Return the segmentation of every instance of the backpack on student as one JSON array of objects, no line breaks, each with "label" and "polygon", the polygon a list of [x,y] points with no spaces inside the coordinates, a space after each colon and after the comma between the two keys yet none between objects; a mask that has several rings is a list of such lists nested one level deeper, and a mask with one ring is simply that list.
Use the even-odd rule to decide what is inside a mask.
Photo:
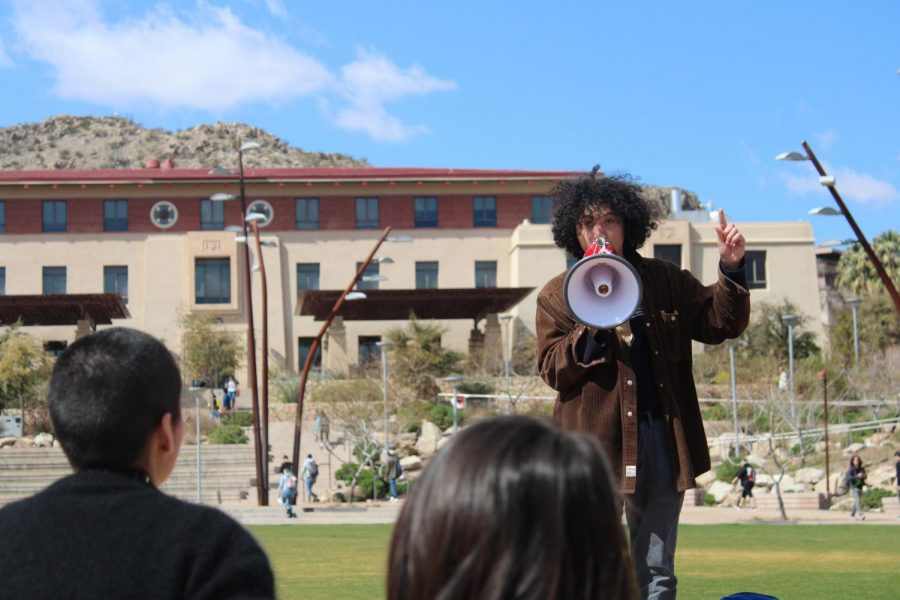
[{"label": "backpack on student", "polygon": [[399,460],[396,461],[395,478],[399,479],[403,474],[403,469],[401,465]]},{"label": "backpack on student", "polygon": [[756,475],[755,469],[752,467],[748,467],[747,472],[747,481],[751,483],[755,483],[755,479]]},{"label": "backpack on student", "polygon": [[287,479],[285,483],[285,487],[289,489],[296,489],[297,485],[297,479],[294,475],[290,475]]},{"label": "backpack on student", "polygon": [[317,463],[313,460],[308,467],[308,473],[310,477],[316,478],[319,473],[319,469]]}]

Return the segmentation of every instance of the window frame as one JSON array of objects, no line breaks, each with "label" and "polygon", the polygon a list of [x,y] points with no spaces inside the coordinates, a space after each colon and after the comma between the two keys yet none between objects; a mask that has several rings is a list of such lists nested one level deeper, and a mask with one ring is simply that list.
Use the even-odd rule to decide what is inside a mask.
[{"label": "window frame", "polygon": [[[355,202],[356,229],[377,229],[380,225],[379,197],[375,196],[369,196],[365,197],[356,197]],[[365,214],[361,220],[361,212]],[[374,206],[374,220],[372,216]]]},{"label": "window frame", "polygon": [[[365,270],[358,278],[356,282],[356,289],[361,290],[376,290],[380,289],[380,281],[363,281],[363,277],[370,275],[380,275],[380,264],[374,261],[369,263]],[[362,262],[356,262],[356,274],[362,266]]]},{"label": "window frame", "polygon": [[[438,289],[439,265],[439,261],[416,261],[415,266],[415,283],[416,289]],[[432,283],[432,273],[433,275],[433,285],[426,285]],[[425,285],[420,285],[424,283]]]},{"label": "window frame", "polygon": [[[128,269],[127,265],[104,265],[103,269],[104,281],[104,293],[117,293],[122,297],[125,304],[128,304]],[[124,275],[124,293],[122,293],[119,283]],[[113,280],[112,292],[109,285],[111,276]]]},{"label": "window frame", "polygon": [[[497,261],[475,261],[475,283],[474,287],[477,289],[486,289],[497,288]],[[492,277],[493,281],[493,285],[482,285],[479,279],[479,275],[484,275],[489,273]]]},{"label": "window frame", "polygon": [[[46,200],[42,202],[42,232],[47,233],[65,233],[67,230],[67,200]],[[48,207],[52,212],[51,216],[52,220],[48,222]],[[61,208],[62,223],[59,222],[60,213],[59,208]]]},{"label": "window frame", "polygon": [[[664,260],[673,264],[683,269],[683,244],[653,244],[653,255],[655,259]],[[676,248],[679,260],[677,263],[668,257],[664,256],[668,251],[672,251]]]},{"label": "window frame", "polygon": [[0,266],[0,295],[6,295],[6,266]]},{"label": "window frame", "polygon": [[[129,224],[128,215],[128,199],[105,199],[103,207],[103,230],[106,232],[115,232],[128,231]],[[110,218],[108,215],[108,207],[113,207],[114,216]],[[120,216],[119,209],[124,205],[124,217]]]},{"label": "window frame", "polygon": [[[550,224],[552,221],[552,197],[545,195],[533,195],[531,199],[532,200],[531,211],[531,224]],[[544,218],[543,212],[546,212],[546,218]]]},{"label": "window frame", "polygon": [[[767,269],[766,264],[767,254],[766,250],[745,250],[745,269],[747,289],[767,289]],[[761,267],[761,278],[757,277]]]},{"label": "window frame", "polygon": [[[296,288],[297,292],[310,291],[320,290],[320,280],[321,270],[320,263],[301,263],[297,262],[295,270],[296,274]],[[314,273],[315,283],[314,287],[305,287],[301,286],[301,281],[308,280]]]},{"label": "window frame", "polygon": [[496,196],[472,196],[473,227],[477,228],[486,227],[497,227],[497,200]]},{"label": "window frame", "polygon": [[438,228],[438,198],[435,196],[420,196],[414,198],[414,228]]},{"label": "window frame", "polygon": [[[200,198],[200,221],[199,226],[201,231],[221,231],[225,229],[224,206],[224,202],[220,200],[213,200],[206,198]],[[218,217],[222,218],[219,220],[214,220]],[[206,218],[211,216],[211,219]]]},{"label": "window frame", "polygon": [[[295,228],[298,230],[316,230],[320,229],[320,199],[317,197],[297,197],[295,200]],[[306,220],[301,220],[301,202],[303,203]],[[310,208],[314,207],[315,219],[313,220],[309,218]]]},{"label": "window frame", "polygon": [[0,201],[0,233],[6,233],[6,226],[5,205],[5,201]]},{"label": "window frame", "polygon": [[[179,212],[175,204],[167,200],[161,200],[153,205],[150,210],[150,220],[158,229],[168,229],[174,226],[177,222],[179,218]],[[158,209],[165,207],[171,211],[171,220],[167,223],[160,223],[154,214]]]},{"label": "window frame", "polygon": [[[42,266],[42,295],[48,295],[67,294],[67,266]],[[60,279],[62,282],[62,291],[54,290],[48,292],[48,281],[58,283]]]},{"label": "window frame", "polygon": [[[232,300],[231,279],[231,261],[230,257],[195,257],[194,270],[194,304],[199,305],[225,305],[230,304]],[[214,296],[205,292],[201,298],[200,293],[200,282],[203,281],[204,287],[206,286],[207,266],[218,269],[220,277],[224,273],[225,276],[224,281],[220,281],[218,285],[220,292],[218,296]],[[203,277],[201,280],[201,270]]]},{"label": "window frame", "polygon": [[[304,367],[306,358],[316,337],[298,336],[297,342],[298,372],[302,372]],[[322,345],[321,343],[317,345],[316,352],[311,365],[311,369],[322,369]],[[304,343],[308,341],[308,345]]]}]

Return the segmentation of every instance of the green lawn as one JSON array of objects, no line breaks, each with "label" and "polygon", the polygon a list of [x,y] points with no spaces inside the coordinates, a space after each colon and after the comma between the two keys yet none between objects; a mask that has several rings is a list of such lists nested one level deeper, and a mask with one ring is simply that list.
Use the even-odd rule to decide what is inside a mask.
[{"label": "green lawn", "polygon": [[[738,591],[757,591],[788,600],[802,599],[865,598],[869,600],[897,598],[897,590],[900,585],[900,528],[891,526],[832,525],[815,526],[783,525],[681,526],[676,560],[680,600],[714,600]],[[272,560],[279,597],[283,599],[383,599],[385,567],[391,527],[387,525],[256,526],[250,528],[260,540]]]}]

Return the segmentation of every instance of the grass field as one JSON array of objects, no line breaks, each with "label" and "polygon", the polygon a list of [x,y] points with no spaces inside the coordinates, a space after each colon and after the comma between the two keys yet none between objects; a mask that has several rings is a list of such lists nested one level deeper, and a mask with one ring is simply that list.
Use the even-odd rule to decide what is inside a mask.
[{"label": "grass field", "polygon": [[[891,526],[817,525],[740,525],[681,526],[676,563],[680,600],[712,600],[739,591],[754,591],[775,596],[782,600],[856,598],[871,600],[897,598],[900,585],[900,528]],[[306,526],[256,526],[251,528],[268,552],[275,571],[278,594],[280,599],[383,599],[385,568],[391,525],[310,525]]]}]

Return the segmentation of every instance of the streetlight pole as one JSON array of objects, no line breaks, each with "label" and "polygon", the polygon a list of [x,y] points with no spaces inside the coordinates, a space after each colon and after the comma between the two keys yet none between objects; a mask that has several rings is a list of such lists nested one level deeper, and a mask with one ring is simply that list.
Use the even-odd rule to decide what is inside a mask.
[{"label": "streetlight pole", "polygon": [[263,468],[262,473],[263,487],[265,491],[266,505],[268,504],[269,476],[268,466],[269,444],[269,396],[268,367],[268,314],[267,291],[267,280],[259,229],[259,222],[266,219],[265,215],[257,213],[252,213],[245,216],[244,221],[250,224],[254,233],[261,287],[261,351],[262,389],[260,410],[261,422],[260,432]]},{"label": "streetlight pole", "polygon": [[381,348],[382,374],[383,409],[384,443],[384,453],[386,457],[389,450],[388,437],[388,376],[387,353],[387,343],[383,341],[379,343]]},{"label": "streetlight pole", "polygon": [[739,427],[738,422],[738,408],[736,386],[735,352],[734,344],[729,344],[730,369],[731,377],[731,387],[733,410],[733,419],[735,439],[735,457],[740,457]]},{"label": "streetlight pole", "polygon": [[828,426],[829,422],[827,398],[827,373],[824,369],[819,372],[819,377],[822,382],[823,388],[824,423],[825,457],[826,491],[826,502],[830,507],[830,471],[829,448],[829,441]]},{"label": "streetlight pole", "polygon": [[794,382],[794,358],[793,335],[793,325],[797,318],[792,315],[782,315],[782,321],[788,326],[789,356],[789,393],[791,408],[791,415],[794,426],[797,426],[797,419]]},{"label": "streetlight pole", "polygon": [[[254,436],[254,444],[257,496],[258,506],[268,506],[268,490],[264,485],[264,478],[267,474],[264,467],[259,412],[259,401],[256,365],[256,346],[255,339],[249,249],[248,245],[244,243],[243,248],[244,278],[244,292],[247,308],[247,343],[249,384],[252,400],[252,425]],[[239,169],[237,173],[239,185],[239,197],[242,219],[241,226],[244,239],[248,237],[247,223],[245,219],[246,213],[246,199],[243,160],[243,151],[258,148],[261,144],[251,141],[247,141],[239,144],[238,149]],[[216,200],[230,200],[235,198],[229,194],[216,194],[210,198]],[[210,174],[222,174],[235,175],[234,170],[214,169]]]},{"label": "streetlight pole", "polygon": [[807,142],[803,140],[802,145],[805,151],[806,155],[796,152],[787,152],[775,157],[779,160],[801,161],[806,160],[811,161],[820,176],[820,183],[826,186],[845,217],[887,290],[894,304],[896,311],[900,314],[900,295],[883,265],[872,248],[836,189],[834,177],[828,175]]},{"label": "streetlight pole", "polygon": [[851,308],[852,312],[853,325],[854,347],[855,364],[858,366],[859,362],[859,344],[858,321],[858,309],[861,299],[857,297],[855,297],[847,300],[847,301]]},{"label": "streetlight pole", "polygon": [[506,397],[505,415],[509,415],[511,411],[510,377],[511,373],[509,338],[509,326],[512,316],[510,315],[502,315],[500,319],[503,325],[503,336],[502,345],[504,369],[504,379],[507,399]]},{"label": "streetlight pole", "polygon": [[322,339],[332,321],[339,311],[348,295],[361,277],[384,241],[394,241],[398,242],[413,241],[407,236],[399,236],[388,238],[392,227],[386,227],[383,233],[365,260],[361,263],[356,275],[338,298],[310,346],[301,374],[297,398],[294,431],[293,459],[294,464],[298,464],[302,431],[302,422],[305,388],[311,366]]}]

